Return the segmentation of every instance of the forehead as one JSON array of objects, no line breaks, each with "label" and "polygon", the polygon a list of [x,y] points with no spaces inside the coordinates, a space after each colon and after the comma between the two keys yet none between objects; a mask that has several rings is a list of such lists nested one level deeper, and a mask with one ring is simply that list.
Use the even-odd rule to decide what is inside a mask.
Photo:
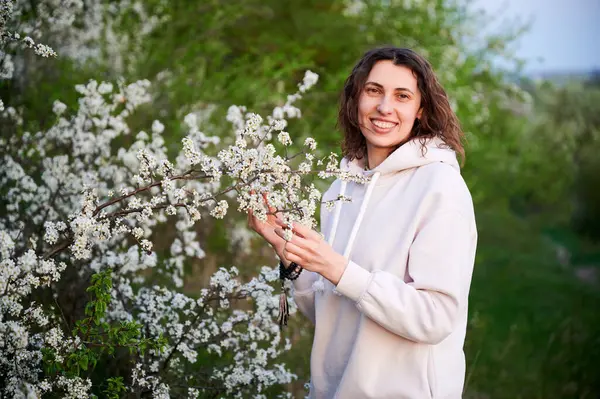
[{"label": "forehead", "polygon": [[391,60],[382,60],[374,64],[367,78],[367,82],[371,82],[378,83],[386,89],[407,88],[414,92],[417,90],[417,80],[411,69],[402,65],[394,65]]}]

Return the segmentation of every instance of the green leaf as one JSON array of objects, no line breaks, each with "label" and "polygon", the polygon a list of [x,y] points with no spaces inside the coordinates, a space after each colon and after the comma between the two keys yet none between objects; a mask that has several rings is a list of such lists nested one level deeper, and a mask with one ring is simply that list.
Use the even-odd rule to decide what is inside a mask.
[{"label": "green leaf", "polygon": [[79,358],[79,366],[82,368],[80,369],[87,370],[88,368],[88,356],[86,355],[84,355]]}]

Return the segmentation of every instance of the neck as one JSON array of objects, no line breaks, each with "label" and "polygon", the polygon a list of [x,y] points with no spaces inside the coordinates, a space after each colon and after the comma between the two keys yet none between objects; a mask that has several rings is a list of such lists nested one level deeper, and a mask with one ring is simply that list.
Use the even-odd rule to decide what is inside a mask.
[{"label": "neck", "polygon": [[373,169],[380,165],[385,159],[389,156],[390,152],[388,149],[382,148],[371,148],[367,147],[367,154],[366,165],[367,169]]}]

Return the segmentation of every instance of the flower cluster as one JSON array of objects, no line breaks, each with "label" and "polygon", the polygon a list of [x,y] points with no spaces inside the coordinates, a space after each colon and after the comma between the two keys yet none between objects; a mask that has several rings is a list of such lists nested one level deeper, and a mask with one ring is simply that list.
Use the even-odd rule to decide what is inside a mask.
[{"label": "flower cluster", "polygon": [[[288,119],[302,116],[296,103],[319,78],[309,70],[293,95],[264,119],[240,106],[230,106],[226,117],[235,131],[233,142],[218,149],[221,139],[201,132],[197,113],[185,116],[183,123],[188,129],[179,154],[169,160],[164,135],[167,127],[156,119],[149,130],[132,132],[127,119],[151,100],[148,81],[107,83],[93,81],[74,87],[80,96],[76,111],[57,99],[51,107],[57,121],[47,130],[0,137],[0,156],[4,167],[0,172],[0,189],[4,197],[0,229],[0,373],[5,377],[0,396],[15,397],[39,396],[50,392],[66,397],[91,396],[92,382],[83,373],[91,364],[109,361],[102,356],[124,348],[130,350],[119,376],[106,381],[113,394],[123,390],[156,397],[218,395],[230,397],[263,396],[268,387],[290,383],[295,377],[278,358],[291,347],[290,341],[283,338],[275,319],[279,301],[272,287],[278,276],[277,271],[264,266],[259,275],[243,283],[236,268],[219,269],[197,296],[183,294],[184,267],[205,256],[194,226],[205,217],[223,219],[232,208],[266,218],[265,196],[287,221],[298,220],[312,227],[321,192],[304,178],[320,172],[322,177],[338,176],[350,179],[359,179],[339,170],[337,158],[316,159],[317,141],[307,137],[296,155],[293,135],[287,131]],[[60,53],[82,60],[94,55],[93,36],[112,29],[101,21],[100,0],[61,3],[45,0],[35,5],[47,32],[62,32]],[[1,24],[0,78],[11,79],[14,71],[14,46],[23,45],[42,57],[55,56],[54,50],[39,43],[42,31],[21,18],[21,25]],[[86,304],[85,316],[65,312],[73,296],[82,298],[81,287],[89,285],[96,298]],[[0,9],[3,22],[33,11],[30,3],[2,1]],[[137,3],[122,2],[108,8],[114,22],[126,9],[142,16],[146,11]],[[0,117],[20,128],[24,125],[19,111],[0,102]],[[155,238],[166,228],[174,230],[169,246]],[[145,26],[146,35],[162,22],[156,17]],[[74,17],[86,11],[83,24],[73,25]],[[235,242],[248,241],[239,231]],[[123,377],[132,383],[123,387]]]},{"label": "flower cluster", "polygon": [[[322,160],[316,157],[317,142],[311,138],[304,139],[294,155],[292,134],[286,132],[287,118],[301,115],[294,104],[318,77],[309,71],[296,93],[265,119],[239,106],[230,107],[227,117],[236,133],[232,144],[217,148],[221,139],[200,132],[200,123],[194,113],[183,118],[188,131],[179,154],[169,160],[163,135],[168,129],[159,121],[154,121],[149,131],[132,132],[126,119],[151,100],[148,81],[107,83],[94,81],[75,87],[80,96],[77,110],[71,113],[66,105],[56,100],[53,107],[57,122],[47,130],[3,138],[0,188],[5,194],[6,213],[0,219],[0,356],[0,371],[9,378],[2,393],[11,396],[33,392],[60,392],[69,397],[84,396],[92,389],[89,381],[75,374],[43,374],[44,365],[70,364],[78,370],[101,357],[103,351],[90,355],[103,331],[127,335],[128,339],[159,343],[155,348],[139,349],[130,356],[132,392],[149,392],[158,397],[181,396],[217,392],[232,398],[260,394],[272,385],[287,384],[295,378],[278,359],[291,343],[282,337],[275,319],[279,303],[271,285],[277,278],[277,271],[264,267],[260,275],[243,284],[235,268],[218,270],[197,296],[183,295],[184,267],[205,254],[198,241],[195,224],[207,217],[224,218],[235,203],[238,212],[251,212],[264,219],[269,211],[264,198],[288,221],[300,221],[312,227],[321,192],[304,178],[317,174],[325,178],[333,176],[359,181],[365,179],[339,170],[337,157],[333,154]],[[71,332],[62,310],[64,292],[89,284],[89,275],[111,271],[110,284],[84,320]],[[169,225],[174,232],[170,246],[155,249],[155,237]],[[92,333],[91,320],[97,320],[102,331]],[[201,358],[204,372],[192,372]],[[127,148],[116,144],[129,141]]]},{"label": "flower cluster", "polygon": [[[35,58],[25,58],[27,53],[31,51],[42,58],[56,57],[58,52],[61,57],[71,59],[76,63],[93,62],[101,64],[118,73],[124,72],[140,53],[142,44],[148,35],[168,21],[169,17],[165,11],[168,4],[165,0],[157,1],[152,8],[151,14],[144,3],[136,0],[124,0],[117,2],[102,0],[43,0],[32,2],[24,0],[0,0],[0,79],[12,79],[17,70],[21,79],[27,79],[26,73],[36,69]],[[140,25],[129,32],[123,30],[124,20],[129,27],[133,23]],[[5,103],[0,99],[0,113],[5,109]],[[52,47],[40,42],[52,42]],[[22,68],[25,63],[29,64],[29,68]]]},{"label": "flower cluster", "polygon": [[[220,387],[228,397],[244,397],[254,389],[260,392],[271,385],[289,383],[295,377],[281,365],[276,365],[272,368],[268,367],[271,360],[277,359],[283,350],[289,349],[290,341],[282,339],[279,329],[272,321],[278,306],[270,283],[277,279],[277,272],[265,266],[259,276],[244,284],[237,281],[237,268],[219,269],[212,277],[208,287],[203,289],[198,298],[191,298],[180,293],[174,293],[162,287],[150,287],[140,290],[136,296],[127,299],[126,304],[139,310],[138,320],[150,326],[149,335],[169,337],[169,345],[161,352],[151,351],[144,364],[138,363],[133,369],[131,376],[135,387],[157,391],[166,388],[156,376],[156,370],[163,370],[176,375],[188,365],[196,363],[199,357],[211,359],[212,369],[207,375],[196,373],[185,376],[185,384],[194,388],[200,393],[207,393],[206,385]],[[252,300],[256,306],[253,311],[242,311],[236,308],[229,309],[238,302]],[[223,358],[225,353],[234,353],[234,363]],[[171,394],[181,388],[172,387]],[[111,317],[119,318],[118,313]]]}]

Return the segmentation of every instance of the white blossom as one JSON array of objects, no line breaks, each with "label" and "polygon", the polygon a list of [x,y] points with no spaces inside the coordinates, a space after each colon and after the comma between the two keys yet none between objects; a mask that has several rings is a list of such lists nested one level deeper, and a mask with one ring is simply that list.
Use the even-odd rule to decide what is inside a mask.
[{"label": "white blossom", "polygon": [[48,221],[48,222],[45,223],[45,230],[46,228],[45,236],[44,238],[47,243],[52,245],[56,243],[59,237],[59,234],[54,224],[54,223]]},{"label": "white blossom", "polygon": [[152,132],[155,134],[159,134],[163,133],[165,127],[164,126],[160,121],[156,120],[155,120],[152,125]]},{"label": "white blossom", "polygon": [[53,104],[53,112],[57,115],[59,116],[62,115],[67,108],[67,106],[63,103],[58,100],[55,100]]},{"label": "white blossom", "polygon": [[223,200],[221,200],[211,211],[211,216],[212,216],[218,219],[221,219],[226,215],[227,211],[229,205],[228,205],[227,201]]},{"label": "white blossom", "polygon": [[[130,389],[143,389],[158,397],[181,396],[181,390],[163,380],[164,373],[193,385],[199,377],[190,371],[202,366],[213,382],[222,385],[226,397],[263,395],[270,386],[289,383],[296,377],[276,361],[288,347],[276,322],[279,298],[272,285],[278,280],[278,270],[265,266],[256,277],[242,281],[235,267],[217,269],[193,298],[183,294],[181,288],[187,283],[185,270],[206,256],[195,227],[204,217],[225,218],[231,206],[241,212],[251,212],[262,221],[268,216],[262,193],[268,192],[268,202],[279,209],[287,209],[284,218],[287,223],[297,221],[312,226],[321,194],[312,184],[304,182],[304,175],[312,172],[314,154],[305,154],[299,166],[291,162],[292,143],[285,118],[301,116],[295,105],[301,95],[287,96],[285,104],[264,119],[240,106],[229,107],[227,118],[236,133],[227,144],[199,131],[200,121],[196,112],[186,115],[183,122],[189,129],[178,154],[170,160],[164,137],[165,127],[159,120],[153,120],[151,129],[132,132],[127,121],[137,108],[151,100],[148,80],[127,84],[121,80],[114,83],[90,81],[75,88],[79,95],[78,107],[71,111],[57,99],[52,107],[57,120],[49,129],[10,137],[0,173],[0,185],[8,188],[5,200],[8,213],[0,218],[0,291],[8,294],[0,299],[0,337],[13,337],[0,346],[0,365],[8,374],[7,394],[29,384],[37,393],[52,391],[67,397],[89,397],[91,382],[85,379],[47,376],[42,371],[42,348],[53,348],[56,362],[63,362],[85,340],[67,328],[53,303],[35,303],[43,289],[65,296],[57,284],[66,272],[78,287],[86,287],[92,274],[112,270],[111,298],[103,323],[137,322],[143,326],[144,337],[154,341],[163,336],[167,343],[162,351],[150,350],[132,370]],[[339,170],[337,158],[330,156],[322,172],[326,178],[337,176],[347,179],[359,179]],[[223,363],[207,366],[198,360],[208,354],[223,358]],[[247,246],[250,239],[247,231],[230,235],[237,244]],[[286,146],[285,154],[279,154],[274,143],[277,139]],[[313,85],[316,78],[308,74],[302,87]],[[307,139],[304,146],[316,150],[316,141]],[[249,300],[251,305],[235,306],[241,300]],[[40,158],[38,165],[21,161]],[[57,154],[55,148],[66,148],[66,154]],[[204,395],[192,390],[182,395]],[[153,241],[158,235],[162,238],[155,246]],[[250,379],[258,383],[248,386]]]},{"label": "white blossom", "polygon": [[197,116],[195,114],[191,113],[189,114],[187,114],[184,119],[184,123],[191,129],[195,129],[197,128],[198,124]]},{"label": "white blossom", "polygon": [[304,145],[308,147],[309,149],[314,151],[316,148],[317,144],[315,140],[315,139],[308,137],[310,138],[306,138]]},{"label": "white blossom", "polygon": [[285,132],[280,132],[278,135],[278,139],[283,145],[288,146],[292,144],[292,142],[289,133]]},{"label": "white blossom", "polygon": [[303,93],[308,90],[317,83],[319,76],[315,73],[310,71],[306,71],[304,76],[303,81],[299,86],[299,90],[302,94]]}]

